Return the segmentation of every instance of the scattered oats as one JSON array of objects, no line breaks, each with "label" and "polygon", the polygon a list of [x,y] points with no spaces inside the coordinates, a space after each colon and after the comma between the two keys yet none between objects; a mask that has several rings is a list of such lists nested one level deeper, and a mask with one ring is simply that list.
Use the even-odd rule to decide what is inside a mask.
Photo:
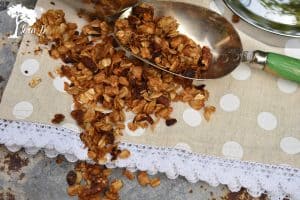
[{"label": "scattered oats", "polygon": [[137,177],[138,181],[141,186],[148,186],[146,185],[150,184],[150,180],[148,174],[145,172],[139,172],[138,176]]},{"label": "scattered oats", "polygon": [[129,180],[133,180],[135,177],[135,175],[133,173],[126,169],[124,169],[123,174],[123,175],[129,179]]},{"label": "scattered oats", "polygon": [[52,71],[51,73],[49,70],[48,75],[51,79],[55,79],[55,78],[52,73]]},{"label": "scattered oats", "polygon": [[42,50],[39,46],[38,48],[34,50],[34,54],[37,55],[42,52]]},{"label": "scattered oats", "polygon": [[216,110],[217,109],[213,106],[208,106],[204,108],[204,114],[203,114],[205,119],[208,121],[210,120],[212,115]]},{"label": "scattered oats", "polygon": [[152,187],[156,187],[160,185],[160,179],[158,178],[153,178],[155,179],[151,179],[150,182],[150,186]]},{"label": "scattered oats", "polygon": [[39,77],[35,77],[33,78],[32,78],[28,84],[31,88],[35,88],[37,85],[41,83],[42,79]]}]

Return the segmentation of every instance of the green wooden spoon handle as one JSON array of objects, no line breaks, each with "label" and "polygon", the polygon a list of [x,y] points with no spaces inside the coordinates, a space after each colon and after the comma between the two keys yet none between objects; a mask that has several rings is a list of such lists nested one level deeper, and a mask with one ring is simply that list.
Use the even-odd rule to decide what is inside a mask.
[{"label": "green wooden spoon handle", "polygon": [[300,83],[300,59],[298,59],[287,56],[274,53],[267,53],[267,60],[266,64],[265,71],[269,71],[273,73],[286,79]]}]

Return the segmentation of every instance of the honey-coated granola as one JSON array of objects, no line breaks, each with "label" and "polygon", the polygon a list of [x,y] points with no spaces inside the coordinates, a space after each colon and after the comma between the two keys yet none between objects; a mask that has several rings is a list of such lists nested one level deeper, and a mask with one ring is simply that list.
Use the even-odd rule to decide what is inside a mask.
[{"label": "honey-coated granola", "polygon": [[[58,70],[59,75],[67,77],[71,83],[65,83],[65,91],[72,96],[76,108],[70,114],[84,131],[80,134],[80,138],[88,149],[88,156],[98,164],[107,163],[109,154],[111,160],[128,158],[131,153],[127,150],[119,150],[118,144],[125,128],[125,111],[132,111],[135,115],[134,120],[127,125],[132,131],[140,127],[145,128],[150,127],[154,128],[160,119],[166,120],[166,126],[172,126],[178,121],[170,116],[173,110],[172,102],[182,102],[187,103],[193,108],[197,110],[204,108],[209,96],[208,91],[204,89],[204,85],[194,86],[190,80],[182,79],[154,68],[144,67],[145,64],[133,58],[126,56],[124,51],[118,49],[116,43],[111,35],[112,29],[106,22],[98,19],[88,21],[81,31],[77,31],[77,25],[66,21],[63,10],[49,10],[32,26],[38,30],[42,28],[46,29],[43,34],[37,36],[40,44],[47,44],[51,47],[49,53],[52,58],[63,60],[65,64]],[[192,63],[197,64],[203,50],[185,36],[179,34],[173,26],[176,22],[170,17],[153,20],[153,15],[149,15],[149,8],[152,14],[153,10],[143,4],[139,9],[145,9],[146,12],[136,11],[132,19],[118,21],[115,25],[121,29],[127,28],[134,23],[139,23],[133,31],[145,32],[145,27],[148,32],[160,31],[160,37],[154,34],[153,39],[158,39],[160,44],[169,43],[174,47],[168,46],[167,50],[160,46],[161,62],[168,62],[163,55],[164,51],[177,51],[181,48],[183,54],[188,54],[184,57]],[[97,165],[89,165],[81,162],[77,167],[76,172],[69,174],[68,182],[70,186],[67,191],[71,195],[77,195],[81,200],[92,199],[119,199],[118,191],[122,188],[123,183],[118,179],[109,184],[108,177],[111,171]],[[151,180],[143,173],[138,176],[138,180],[144,185],[158,186],[160,183],[159,179]],[[146,52],[150,44],[147,39],[138,50],[149,58],[159,54],[153,51]],[[123,173],[130,179],[135,178],[127,171]],[[210,117],[212,109],[208,109],[206,118]],[[188,43],[175,42],[182,39]],[[169,41],[164,37],[170,35]],[[157,25],[158,29],[150,29]],[[198,52],[192,55],[190,51]],[[182,43],[185,47],[179,47]],[[180,64],[176,67],[182,68]],[[81,179],[85,180],[83,184]]]},{"label": "honey-coated granola", "polygon": [[130,16],[125,19],[118,19],[115,24],[116,30],[116,36],[122,45],[126,46],[133,53],[145,59],[147,59],[168,70],[191,78],[199,78],[203,72],[207,70],[211,64],[212,60],[212,55],[209,48],[205,46],[201,47],[188,37],[179,33],[178,28],[179,24],[173,17],[169,16],[155,17],[153,8],[148,4],[143,3],[138,6],[134,7]]}]

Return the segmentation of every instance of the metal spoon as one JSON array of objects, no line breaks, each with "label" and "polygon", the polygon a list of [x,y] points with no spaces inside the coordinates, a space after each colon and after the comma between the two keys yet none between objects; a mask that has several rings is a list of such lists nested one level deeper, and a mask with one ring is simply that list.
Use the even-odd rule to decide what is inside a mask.
[{"label": "metal spoon", "polygon": [[[147,0],[146,2],[151,4],[154,8],[156,16],[173,16],[179,22],[179,32],[186,35],[202,46],[205,45],[211,48],[213,55],[213,62],[209,69],[203,73],[198,79],[185,76],[167,70],[163,67],[132,53],[129,49],[121,45],[116,36],[115,38],[121,47],[135,57],[150,65],[159,69],[184,78],[196,80],[201,80],[221,78],[231,72],[242,62],[247,62],[252,66],[293,81],[300,82],[300,60],[298,59],[278,54],[260,51],[243,51],[242,43],[238,34],[230,22],[217,13],[206,8],[190,4],[180,2]],[[125,18],[129,16],[132,10],[132,6],[120,14],[119,18]]]}]

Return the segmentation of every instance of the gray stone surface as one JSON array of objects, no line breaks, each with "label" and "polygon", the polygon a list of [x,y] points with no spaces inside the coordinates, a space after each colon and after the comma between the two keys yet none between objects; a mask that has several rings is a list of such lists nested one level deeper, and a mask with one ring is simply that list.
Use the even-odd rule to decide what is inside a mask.
[{"label": "gray stone surface", "polygon": [[[65,178],[68,171],[74,168],[74,163],[69,163],[65,161],[60,164],[56,164],[56,159],[50,159],[46,157],[41,152],[36,155],[32,156],[27,155],[24,151],[14,154],[8,152],[5,147],[0,146],[0,200],[12,199],[21,200],[60,200],[75,199],[68,196],[66,192],[67,185]],[[135,181],[130,181],[121,176],[121,170],[119,169],[113,172],[112,178],[120,178],[124,181],[125,185],[121,192],[121,199],[164,199],[181,200],[190,199],[194,200],[199,199],[222,199],[221,197],[227,194],[228,190],[225,186],[211,187],[202,182],[191,184],[181,177],[175,180],[170,180],[163,174],[158,174],[161,180],[161,185],[154,189],[150,187],[143,188]],[[7,32],[13,32],[15,27],[14,20],[7,16],[5,10],[0,10],[0,98],[12,68],[21,38],[13,40],[7,38]],[[36,0],[11,0],[10,5],[17,3],[21,3],[29,8],[33,8]],[[22,162],[28,164],[18,166]],[[10,159],[6,158],[11,155]]]},{"label": "gray stone surface", "polygon": [[[73,169],[74,165],[75,164],[64,161],[60,164],[56,164],[56,159],[50,159],[45,157],[41,152],[33,156],[27,155],[23,150],[16,154],[9,153],[4,147],[0,147],[0,200],[2,192],[5,195],[9,193],[15,196],[15,200],[64,200],[75,199],[68,196],[66,192],[67,184],[65,178],[68,171]],[[160,177],[161,181],[161,185],[156,188],[146,187],[142,187],[135,181],[129,181],[121,175],[122,169],[116,169],[113,173],[111,179],[120,178],[124,181],[124,187],[121,192],[121,199],[146,199],[144,200],[157,199],[183,200],[190,199],[221,199],[228,191],[225,186],[220,186],[216,188],[211,187],[202,182],[194,184],[188,183],[185,179],[181,177],[175,180],[168,179],[165,175],[161,174],[155,175]],[[22,161],[28,159],[28,165],[23,166],[18,170],[10,170],[8,169],[10,165],[19,165],[12,159],[4,159],[9,154],[15,157],[20,157]],[[10,162],[4,164],[5,160]],[[24,173],[24,177],[22,178],[22,173]]]}]

